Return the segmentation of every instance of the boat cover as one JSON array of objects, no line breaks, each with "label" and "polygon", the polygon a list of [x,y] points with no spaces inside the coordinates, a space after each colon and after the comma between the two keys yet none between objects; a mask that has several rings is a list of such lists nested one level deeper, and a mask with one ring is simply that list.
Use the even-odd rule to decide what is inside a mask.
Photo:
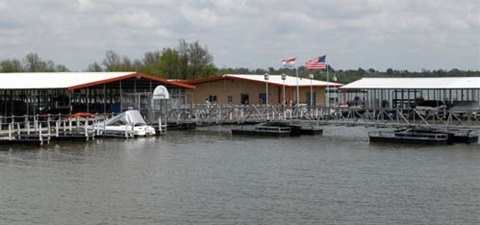
[{"label": "boat cover", "polygon": [[128,110],[118,115],[104,121],[96,123],[96,125],[106,126],[117,125],[128,125],[133,126],[142,125],[146,125],[146,123],[142,116],[138,110]]}]

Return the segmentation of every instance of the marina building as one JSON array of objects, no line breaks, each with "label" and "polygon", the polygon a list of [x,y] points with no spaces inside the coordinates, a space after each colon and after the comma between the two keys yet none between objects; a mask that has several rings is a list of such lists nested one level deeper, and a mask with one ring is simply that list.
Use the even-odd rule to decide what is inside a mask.
[{"label": "marina building", "polygon": [[[269,75],[226,74],[222,75],[185,81],[188,85],[194,85],[196,89],[186,89],[186,93],[193,104],[202,104],[206,101],[222,105],[233,105],[265,104],[278,105],[283,104],[283,102],[295,104],[323,106],[327,104],[326,101],[328,94],[324,91],[328,88],[341,87],[342,83],[327,82],[313,79],[313,77],[309,78],[299,78],[283,74],[281,75]],[[335,98],[330,100],[334,102]]]}]

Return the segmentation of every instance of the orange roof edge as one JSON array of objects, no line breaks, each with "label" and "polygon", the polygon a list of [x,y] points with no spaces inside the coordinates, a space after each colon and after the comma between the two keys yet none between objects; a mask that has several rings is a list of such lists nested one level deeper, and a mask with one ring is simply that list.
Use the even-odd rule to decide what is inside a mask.
[{"label": "orange roof edge", "polygon": [[214,76],[199,78],[191,80],[183,80],[182,82],[189,84],[195,84],[207,82],[220,80],[224,79],[224,75],[216,75]]},{"label": "orange roof edge", "polygon": [[75,90],[89,87],[104,84],[123,80],[134,77],[138,77],[147,79],[160,82],[163,83],[172,85],[182,87],[189,89],[195,89],[196,87],[191,85],[179,82],[172,81],[162,78],[135,72],[127,75],[115,77],[114,78],[97,81],[68,87],[68,90]]}]

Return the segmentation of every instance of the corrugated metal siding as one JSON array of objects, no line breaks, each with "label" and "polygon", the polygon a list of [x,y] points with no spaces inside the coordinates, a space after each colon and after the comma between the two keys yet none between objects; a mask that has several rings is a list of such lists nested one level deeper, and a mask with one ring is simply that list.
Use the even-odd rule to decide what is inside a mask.
[{"label": "corrugated metal siding", "polygon": [[436,78],[363,78],[357,81],[348,84],[341,87],[341,89],[480,89],[480,77],[440,77]]}]

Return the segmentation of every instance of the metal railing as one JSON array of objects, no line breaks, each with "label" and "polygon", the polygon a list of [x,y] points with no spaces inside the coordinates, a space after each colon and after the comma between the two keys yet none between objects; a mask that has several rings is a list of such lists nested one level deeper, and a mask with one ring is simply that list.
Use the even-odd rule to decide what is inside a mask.
[{"label": "metal railing", "polygon": [[297,106],[265,105],[189,105],[184,107],[170,110],[166,117],[168,123],[178,123],[216,124],[235,123],[262,122],[276,120],[299,120],[311,122],[327,124],[356,125],[386,126],[391,125],[413,125],[455,127],[463,127],[480,129],[480,111],[454,111],[442,109],[442,110],[419,111],[415,109],[383,108],[332,107],[318,106],[309,106],[301,105]]}]

